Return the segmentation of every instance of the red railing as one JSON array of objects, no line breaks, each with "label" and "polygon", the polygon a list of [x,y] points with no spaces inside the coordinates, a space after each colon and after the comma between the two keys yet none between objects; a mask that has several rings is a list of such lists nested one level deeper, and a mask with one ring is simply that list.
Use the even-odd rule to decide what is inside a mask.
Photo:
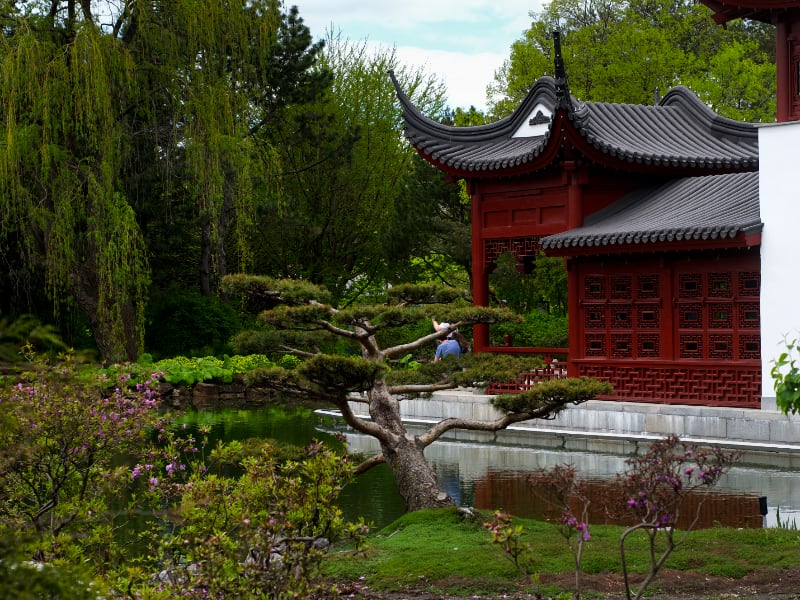
[{"label": "red railing", "polygon": [[544,365],[540,368],[530,371],[523,372],[517,377],[509,381],[491,383],[487,388],[487,394],[515,393],[527,390],[534,385],[546,380],[563,378],[567,376],[568,348],[544,347],[528,347],[492,346],[484,349],[484,351],[497,353],[512,354],[539,355],[543,358]]}]

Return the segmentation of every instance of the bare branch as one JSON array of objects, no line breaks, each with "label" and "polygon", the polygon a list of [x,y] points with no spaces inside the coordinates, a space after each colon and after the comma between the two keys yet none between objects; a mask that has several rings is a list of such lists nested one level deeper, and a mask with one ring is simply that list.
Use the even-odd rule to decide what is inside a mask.
[{"label": "bare branch", "polygon": [[387,463],[384,456],[382,453],[374,456],[370,458],[365,460],[355,468],[355,474],[359,475],[378,465]]},{"label": "bare branch", "polygon": [[322,327],[322,328],[335,335],[355,340],[360,342],[364,335],[371,335],[367,333],[362,334],[338,327],[327,321],[321,320],[317,320],[313,322]]},{"label": "bare branch", "polygon": [[389,386],[389,391],[392,395],[413,394],[418,394],[442,390],[451,389],[454,387],[450,380],[432,384],[413,384],[393,386]]},{"label": "bare branch", "polygon": [[[411,351],[427,344],[435,340],[443,338],[446,334],[446,332],[435,332],[411,342],[388,348],[383,351],[384,356],[388,357],[400,354],[405,354]],[[450,330],[453,330],[457,327],[451,326]]]},{"label": "bare branch", "polygon": [[371,421],[360,418],[353,413],[349,405],[347,397],[340,397],[334,403],[341,413],[343,419],[348,425],[357,431],[376,438],[381,442],[389,444],[395,443],[396,436],[386,429]]},{"label": "bare branch", "polygon": [[560,403],[551,403],[539,408],[534,411],[518,413],[509,413],[492,421],[454,418],[446,419],[434,425],[423,434],[417,437],[417,441],[422,447],[426,447],[435,441],[445,433],[454,429],[477,431],[487,431],[492,432],[502,430],[515,423],[534,419],[551,418],[565,406]]}]

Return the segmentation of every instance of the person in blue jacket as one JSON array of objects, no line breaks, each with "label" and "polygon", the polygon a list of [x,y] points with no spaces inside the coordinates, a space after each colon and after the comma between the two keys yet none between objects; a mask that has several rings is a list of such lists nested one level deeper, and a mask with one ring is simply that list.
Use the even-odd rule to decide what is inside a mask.
[{"label": "person in blue jacket", "polygon": [[[469,350],[467,340],[456,330],[452,330],[444,340],[440,342],[435,353],[434,362],[436,362],[445,356],[450,355],[459,355]],[[450,326],[448,322],[439,323],[433,318],[433,326],[436,331],[448,330]]]}]

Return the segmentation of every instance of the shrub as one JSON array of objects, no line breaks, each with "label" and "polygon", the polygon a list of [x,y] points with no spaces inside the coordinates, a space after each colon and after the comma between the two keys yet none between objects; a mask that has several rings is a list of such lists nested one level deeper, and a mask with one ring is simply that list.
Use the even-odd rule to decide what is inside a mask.
[{"label": "shrub", "polygon": [[151,301],[148,307],[147,324],[145,336],[145,343],[147,350],[157,358],[182,354],[194,356],[208,354],[221,355],[230,351],[229,339],[239,330],[239,320],[235,310],[215,296],[206,297],[197,292],[171,288]]},{"label": "shrub", "polygon": [[[70,363],[62,363],[52,367],[36,362],[35,370],[0,388],[0,508],[2,535],[18,540],[30,557],[51,561],[63,560],[71,564],[97,558],[104,567],[111,567],[121,559],[123,548],[112,544],[114,512],[110,510],[127,485],[127,470],[119,464],[119,457],[145,446],[148,430],[161,424],[156,391],[157,377],[131,387],[125,375],[110,383],[106,378],[76,381]],[[105,393],[111,383],[113,391]]]},{"label": "shrub", "polygon": [[535,310],[525,314],[523,322],[519,324],[513,323],[503,323],[491,326],[491,345],[503,346],[505,335],[510,335],[515,346],[536,347],[553,347],[564,348],[568,346],[568,317],[550,314],[540,310]]}]

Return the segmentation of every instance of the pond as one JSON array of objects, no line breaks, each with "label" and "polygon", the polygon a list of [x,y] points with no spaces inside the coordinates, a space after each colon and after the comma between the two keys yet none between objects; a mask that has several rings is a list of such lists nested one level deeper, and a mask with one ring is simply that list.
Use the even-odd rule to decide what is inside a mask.
[{"label": "pond", "polygon": [[[426,457],[436,470],[441,484],[460,505],[489,510],[501,509],[519,516],[538,518],[548,518],[546,503],[528,481],[529,474],[560,464],[572,464],[582,478],[588,479],[590,495],[602,498],[614,476],[625,469],[625,457],[620,455],[444,440],[440,440],[426,449]],[[692,503],[702,501],[700,526],[709,527],[717,524],[734,527],[753,527],[800,526],[800,472],[779,468],[736,465],[720,481],[712,492],[693,499]],[[271,405],[253,409],[226,408],[189,413],[186,417],[188,424],[209,426],[212,447],[218,439],[272,438],[279,442],[304,445],[315,439],[340,448],[339,436],[344,435],[351,452],[374,453],[378,443],[371,437],[357,434],[332,417],[320,414],[308,407]],[[389,524],[404,513],[404,505],[396,490],[393,477],[388,467],[382,465],[364,474],[342,492],[341,505],[348,519],[364,518],[379,528]],[[766,498],[767,514],[762,517],[760,500]],[[593,517],[592,522],[600,522],[602,518]]]}]

